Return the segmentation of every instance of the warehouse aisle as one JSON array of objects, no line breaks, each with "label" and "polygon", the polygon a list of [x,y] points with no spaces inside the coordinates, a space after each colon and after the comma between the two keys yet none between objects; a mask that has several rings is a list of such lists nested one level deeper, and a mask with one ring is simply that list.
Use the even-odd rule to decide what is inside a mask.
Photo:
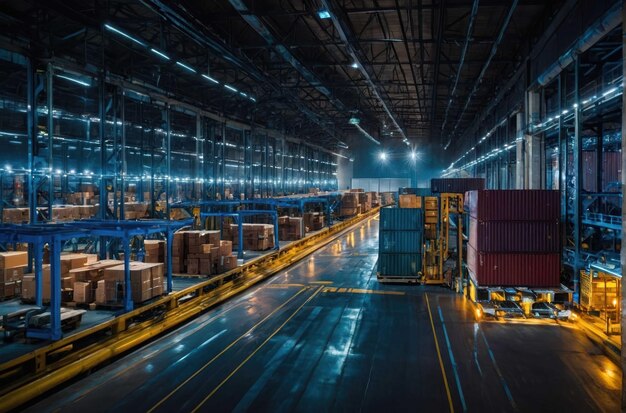
[{"label": "warehouse aisle", "polygon": [[[561,406],[572,411],[615,411],[619,398],[619,376],[608,376],[608,361],[574,329],[551,325],[510,325],[474,322],[472,308],[462,298],[445,289],[433,287],[379,285],[374,270],[377,254],[378,221],[373,218],[288,270],[132,354],[31,406],[29,411],[318,411],[496,411],[561,410]],[[562,384],[558,390],[550,386],[561,374]],[[589,379],[604,386],[588,386]]]}]

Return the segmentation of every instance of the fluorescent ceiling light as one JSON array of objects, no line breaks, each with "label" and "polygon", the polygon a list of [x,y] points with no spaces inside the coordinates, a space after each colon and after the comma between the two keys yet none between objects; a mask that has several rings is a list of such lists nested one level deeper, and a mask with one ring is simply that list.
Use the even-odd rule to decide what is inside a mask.
[{"label": "fluorescent ceiling light", "polygon": [[352,68],[356,69],[358,68],[358,64],[357,62],[353,62],[351,65]]},{"label": "fluorescent ceiling light", "polygon": [[250,96],[249,99],[254,102],[256,102],[256,99],[254,97]]},{"label": "fluorescent ceiling light", "polygon": [[320,9],[317,13],[319,18],[322,19],[327,19],[331,18],[331,15],[329,11],[325,9]]},{"label": "fluorescent ceiling light", "polygon": [[236,93],[239,91],[235,88],[227,84],[224,84],[224,87]]},{"label": "fluorescent ceiling light", "polygon": [[239,92],[242,96],[247,97],[249,96],[247,94],[243,92]]},{"label": "fluorescent ceiling light", "polygon": [[358,125],[360,123],[360,119],[357,117],[354,116],[349,119],[349,124],[356,125]]},{"label": "fluorescent ceiling light", "polygon": [[108,24],[105,24],[104,27],[108,30],[124,37],[142,46],[146,47],[145,43],[131,36],[112,26]]},{"label": "fluorescent ceiling light", "polygon": [[91,86],[91,84],[87,82],[74,78],[67,76],[59,74],[56,74],[57,77],[67,80],[80,85],[82,86],[89,87]]},{"label": "fluorescent ceiling light", "polygon": [[167,60],[170,60],[170,57],[169,57],[163,53],[153,48],[149,49],[154,53]]},{"label": "fluorescent ceiling light", "polygon": [[212,82],[216,84],[220,84],[218,83],[220,82],[215,79],[207,75],[203,74],[202,75],[203,77]]},{"label": "fluorescent ceiling light", "polygon": [[185,64],[178,61],[177,60],[176,65],[177,65],[193,73],[196,73],[196,70],[189,66]]}]

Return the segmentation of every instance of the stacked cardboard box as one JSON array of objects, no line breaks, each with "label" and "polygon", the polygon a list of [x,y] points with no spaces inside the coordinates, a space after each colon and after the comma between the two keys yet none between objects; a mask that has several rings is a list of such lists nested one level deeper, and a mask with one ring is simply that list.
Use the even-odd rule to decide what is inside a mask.
[{"label": "stacked cardboard box", "polygon": [[[152,264],[152,263],[130,262],[130,269],[131,292],[132,300],[136,303],[140,303],[163,294],[164,290],[164,267],[162,263]],[[95,303],[100,304],[113,305],[118,304],[123,300],[124,288],[125,266],[122,264],[116,266],[105,268],[103,274],[103,279],[98,280],[95,292]]]},{"label": "stacked cardboard box", "polygon": [[359,203],[361,206],[361,212],[366,212],[370,210],[372,205],[372,197],[370,192],[361,192],[357,194],[359,198]]},{"label": "stacked cardboard box", "polygon": [[[257,224],[246,223],[242,224],[243,232],[243,249],[253,251],[263,251],[269,249],[274,248],[274,226],[269,224]],[[238,248],[239,238],[238,233],[239,229],[237,224],[231,224],[230,232],[232,237],[233,248]]]},{"label": "stacked cardboard box", "polygon": [[308,232],[309,231],[315,231],[320,230],[324,227],[325,223],[325,218],[323,214],[319,212],[313,212],[309,213],[305,213],[303,216],[304,220],[304,224]]},{"label": "stacked cardboard box", "polygon": [[359,202],[359,196],[356,192],[357,190],[352,190],[349,192],[345,193],[342,195],[340,211],[339,215],[343,217],[356,215],[361,212],[361,208]]},{"label": "stacked cardboard box", "polygon": [[16,296],[19,292],[20,286],[24,272],[24,269],[27,265],[27,252],[0,252],[0,300],[8,299]]},{"label": "stacked cardboard box", "polygon": [[2,223],[10,223],[17,224],[28,223],[30,218],[29,215],[29,208],[5,208],[2,212]]},{"label": "stacked cardboard box", "polygon": [[394,197],[394,193],[390,192],[384,192],[380,194],[381,196],[381,200],[382,206],[385,206],[390,205],[395,203]]},{"label": "stacked cardboard box", "polygon": [[181,274],[184,273],[196,275],[211,275],[221,273],[237,266],[236,257],[232,258],[232,251],[233,245],[232,241],[226,240],[220,240],[220,230],[213,230],[211,231],[181,231],[174,234],[172,261],[173,272]]},{"label": "stacked cardboard box", "polygon": [[371,204],[373,208],[380,206],[381,202],[381,200],[379,194],[376,192],[370,192],[371,196]]},{"label": "stacked cardboard box", "polygon": [[308,189],[308,193],[311,194],[316,195],[320,192],[320,188],[314,187],[312,187]]},{"label": "stacked cardboard box", "polygon": [[[124,219],[128,220],[141,219],[146,217],[149,205],[147,202],[128,202],[128,201],[124,203]],[[118,219],[120,212],[118,208]]]},{"label": "stacked cardboard box", "polygon": [[[81,269],[92,262],[98,257],[88,254],[63,254],[60,258],[61,267],[60,269],[62,294],[61,295],[63,302],[72,301],[73,290],[74,282],[78,279],[72,271],[76,269]],[[36,279],[34,274],[27,274],[23,276],[22,285],[22,300],[26,302],[32,302],[35,298]],[[50,264],[44,264],[42,268],[42,300],[47,303],[50,299],[51,283],[50,268]],[[79,275],[78,281],[85,281]]]},{"label": "stacked cardboard box", "polygon": [[69,271],[69,276],[73,285],[73,301],[77,303],[90,303],[94,301],[95,293],[99,281],[103,280],[105,277],[105,270],[108,268],[123,265],[123,261],[117,260],[103,260],[74,268]]},{"label": "stacked cardboard box", "polygon": [[[306,230],[304,222],[306,218],[298,217],[291,217],[286,216],[282,217],[279,217],[278,227],[279,229],[279,240],[286,241],[291,241],[298,240],[304,237]],[[307,214],[304,215],[307,217]]]},{"label": "stacked cardboard box", "polygon": [[422,197],[419,197],[413,194],[408,194],[404,195],[399,195],[399,207],[402,208],[422,208]]},{"label": "stacked cardboard box", "polygon": [[149,263],[165,263],[165,241],[161,240],[144,240],[144,249],[145,251],[144,262]]},{"label": "stacked cardboard box", "polygon": [[178,232],[173,234],[172,245],[172,269],[173,273],[185,273],[186,269],[185,264],[185,239],[184,232]]},{"label": "stacked cardboard box", "polygon": [[364,192],[364,189],[360,188],[356,188],[354,189],[350,189],[349,193],[359,193]]}]

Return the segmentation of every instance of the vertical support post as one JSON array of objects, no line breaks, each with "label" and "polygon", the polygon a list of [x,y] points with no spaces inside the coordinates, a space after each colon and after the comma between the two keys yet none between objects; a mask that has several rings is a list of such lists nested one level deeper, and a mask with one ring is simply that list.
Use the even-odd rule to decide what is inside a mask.
[{"label": "vertical support post", "polygon": [[202,176],[202,167],[205,161],[203,150],[203,142],[202,117],[198,114],[196,114],[196,135],[195,148],[196,152],[195,163],[195,172],[193,188],[193,194],[194,200],[203,200],[203,185],[200,184],[200,179]]},{"label": "vertical support post", "polygon": [[274,226],[275,248],[275,250],[279,250],[280,248],[279,241],[279,237],[278,218],[278,214],[275,210],[272,214]]},{"label": "vertical support post", "polygon": [[54,132],[53,103],[53,83],[54,69],[51,62],[47,64],[47,103],[48,115],[47,119],[48,141],[48,190],[49,194],[48,207],[48,218],[52,220],[52,208],[54,195],[53,154],[53,146],[54,140],[53,136]]},{"label": "vertical support post", "polygon": [[[622,347],[626,341],[626,317],[623,310],[626,309],[626,293],[624,290],[624,284],[622,281],[620,291],[620,324],[620,329],[622,336]],[[622,94],[622,152],[622,171],[626,170],[626,153],[623,149],[626,148],[626,133],[623,133],[626,129],[626,94]],[[626,197],[624,196],[626,192],[626,174],[622,172],[622,234],[626,234]],[[622,72],[622,76],[626,76],[626,64],[623,64],[626,60],[626,25],[622,23]],[[622,383],[626,383],[626,351],[622,351],[621,356],[622,366]],[[621,257],[620,262],[622,274],[626,274],[626,249],[622,248],[620,252]],[[626,386],[622,386],[622,411],[626,411]],[[622,22],[626,21],[626,1],[622,1]]]},{"label": "vertical support post", "polygon": [[125,204],[126,182],[127,167],[126,164],[126,142],[125,107],[125,91],[126,90],[122,89],[120,99],[120,105],[121,133],[121,145],[120,149],[121,153],[120,166],[120,195],[121,193],[120,202],[120,214],[119,216],[121,220],[125,220]]},{"label": "vertical support post", "polygon": [[[35,163],[35,156],[38,152],[37,129],[37,118],[36,79],[37,79],[33,60],[29,58],[27,62],[27,105],[28,161],[28,201],[30,218],[29,222],[34,225],[37,221],[37,189],[35,185],[35,180],[33,171]],[[31,264],[29,259],[29,269]]]},{"label": "vertical support post", "polygon": [[[574,241],[574,261],[573,265],[574,273],[573,279],[574,289],[574,301],[579,302],[579,284],[581,252],[581,241],[580,237],[581,229],[581,204],[580,195],[582,188],[582,138],[581,134],[582,128],[582,107],[580,104],[574,111],[574,132],[573,161],[575,184],[573,217]],[[580,67],[580,61],[577,56],[574,63],[574,101],[579,103]]]},{"label": "vertical support post", "polygon": [[170,200],[173,200],[172,195],[172,184],[171,155],[171,108],[169,104],[167,104],[166,109],[166,163],[167,174],[166,189],[166,219],[169,220],[170,218],[170,210],[171,206],[170,204]]},{"label": "vertical support post", "polygon": [[124,307],[127,312],[133,310],[132,291],[131,287],[130,270],[130,256],[131,252],[130,245],[130,241],[129,237],[126,232],[122,238],[124,253],[124,278],[125,282],[124,289]]},{"label": "vertical support post", "polygon": [[171,293],[173,289],[172,277],[173,267],[172,261],[173,251],[173,241],[174,231],[170,228],[168,228],[166,241],[167,255],[167,294]]},{"label": "vertical support post", "polygon": [[[34,251],[35,267],[35,295],[36,305],[40,308],[43,304],[43,252],[43,244],[39,242],[32,243]],[[50,252],[53,253],[54,251]]]},{"label": "vertical support post", "polygon": [[221,166],[220,170],[221,186],[220,188],[221,196],[225,198],[225,162],[226,140],[226,124],[222,122],[222,146],[220,156],[221,154]]},{"label": "vertical support post", "polygon": [[[99,116],[100,120],[99,124],[100,154],[100,170],[99,193],[99,201],[100,205],[98,213],[98,217],[101,219],[106,219],[107,201],[106,178],[106,165],[107,161],[106,140],[105,136],[106,130],[106,115],[105,86],[104,73],[102,70],[99,75],[98,84],[98,94]],[[106,257],[106,246],[103,238],[101,236],[100,241],[100,254],[101,258]]]},{"label": "vertical support post", "polygon": [[243,218],[241,214],[239,214],[238,219],[238,259],[242,259],[244,258],[243,251],[243,225],[242,227],[243,221],[242,223]]},{"label": "vertical support post", "polygon": [[286,196],[286,192],[285,188],[286,182],[285,157],[286,143],[284,136],[283,136],[281,140],[281,165],[280,169],[281,173],[281,192]]},{"label": "vertical support post", "polygon": [[62,246],[61,244],[61,240],[54,236],[50,245],[52,246],[50,256],[51,267],[50,300],[50,312],[51,340],[57,340],[61,338],[61,322],[60,318],[61,300],[61,262],[60,258]]},{"label": "vertical support post", "polygon": [[274,193],[270,190],[269,171],[269,156],[268,135],[269,134],[265,133],[264,138],[264,147],[265,151],[264,154],[263,169],[263,173],[265,184],[265,189],[266,197],[271,197]]}]

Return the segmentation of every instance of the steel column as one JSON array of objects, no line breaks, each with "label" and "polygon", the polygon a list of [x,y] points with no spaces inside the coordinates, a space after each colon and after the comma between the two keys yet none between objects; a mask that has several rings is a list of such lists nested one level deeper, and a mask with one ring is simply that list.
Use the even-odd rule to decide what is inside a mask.
[{"label": "steel column", "polygon": [[[621,361],[622,383],[626,383],[626,351],[624,343],[626,343],[626,283],[621,282],[620,312],[621,334],[621,342],[623,343],[621,349]],[[622,122],[621,145],[622,150],[621,155],[621,170],[626,172],[626,153],[623,148],[626,148],[626,118],[626,93],[622,93]],[[622,234],[626,234],[626,173],[622,172],[621,176],[622,192],[622,203],[621,207],[622,213]],[[622,72],[624,78],[626,78],[626,64],[623,64],[626,60],[626,25],[622,24]],[[622,247],[620,252],[621,258],[621,274],[626,274],[626,249]],[[626,411],[626,386],[622,385],[621,396],[621,403],[622,411]],[[626,0],[622,0],[622,21],[626,23]]]},{"label": "steel column", "polygon": [[[574,273],[573,280],[575,301],[579,301],[579,288],[578,288],[580,272],[581,248],[581,241],[580,237],[581,229],[581,204],[580,195],[582,188],[582,138],[581,134],[582,130],[582,105],[579,105],[574,111],[574,132],[573,155],[573,162],[575,182],[573,218],[574,238],[574,254],[575,254],[573,266]],[[580,69],[580,59],[576,58],[574,64],[574,101],[579,103]]]},{"label": "steel column", "polygon": [[170,220],[170,201],[173,200],[172,193],[172,182],[171,157],[171,108],[169,104],[167,104],[165,112],[166,118],[166,168],[167,172],[166,191],[166,219]]},{"label": "steel column", "polygon": [[48,219],[52,221],[52,209],[54,194],[53,156],[53,146],[54,140],[53,136],[54,130],[53,107],[53,83],[54,69],[51,62],[47,64],[47,106],[48,112],[47,121],[48,143],[48,180],[49,178],[48,187],[49,196],[48,203]]}]

